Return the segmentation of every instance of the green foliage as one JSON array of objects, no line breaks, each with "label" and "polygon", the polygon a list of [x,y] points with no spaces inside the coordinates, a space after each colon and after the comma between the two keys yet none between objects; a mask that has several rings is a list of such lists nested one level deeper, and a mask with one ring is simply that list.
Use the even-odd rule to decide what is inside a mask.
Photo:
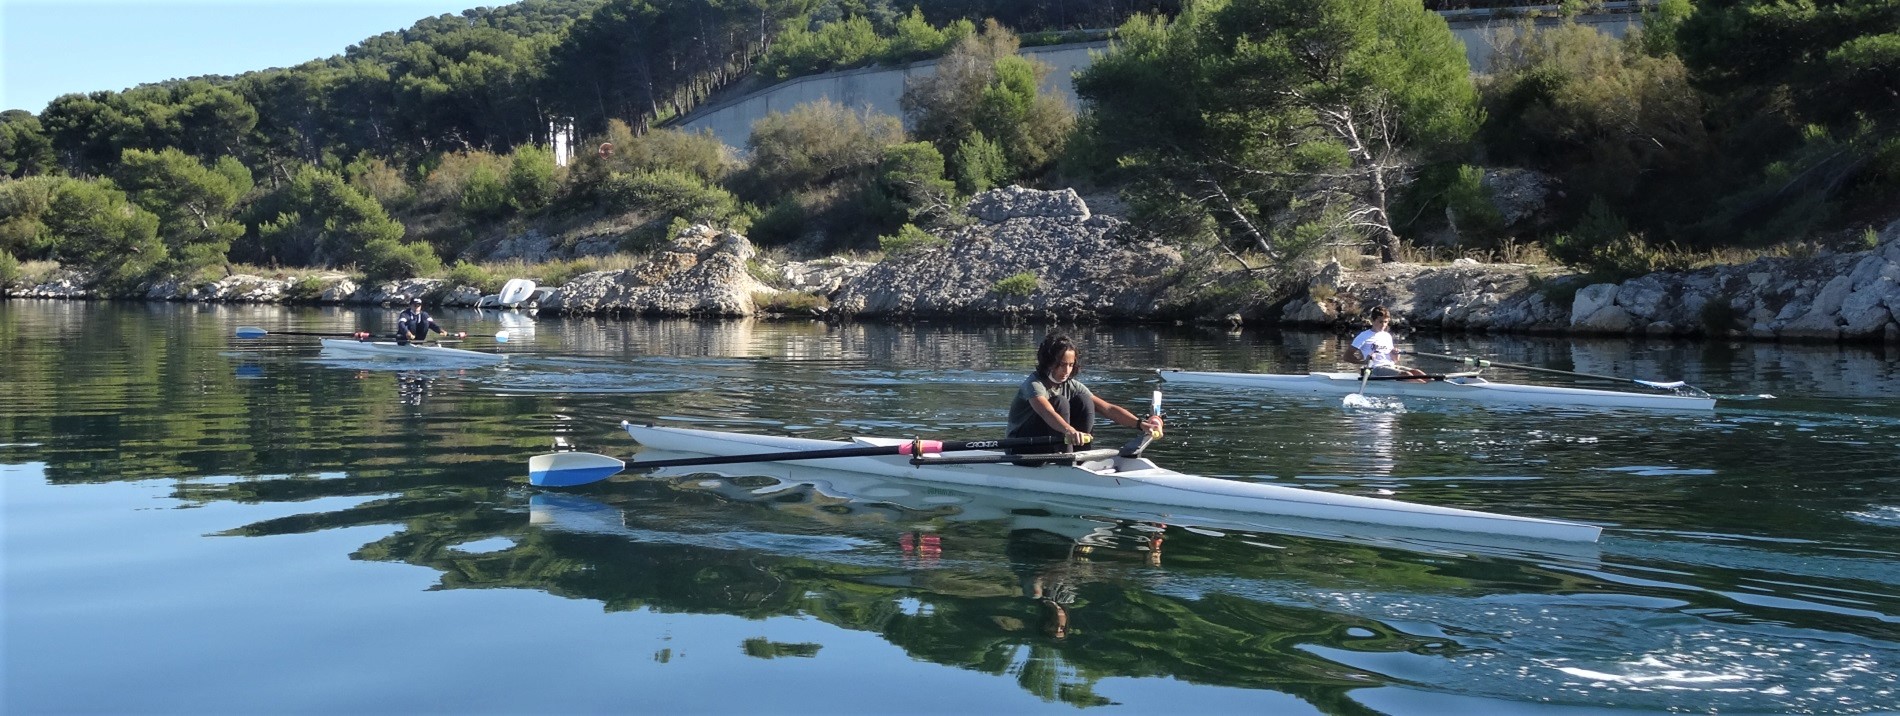
[{"label": "green foliage", "polygon": [[676,170],[656,170],[627,174],[615,173],[607,177],[600,188],[603,200],[613,211],[638,212],[653,218],[670,219],[676,218],[697,224],[701,223],[741,231],[749,227],[750,217],[745,208],[731,193],[722,188],[710,185],[694,175]]},{"label": "green foliage", "polygon": [[450,285],[471,287],[484,294],[498,292],[505,281],[484,267],[467,261],[458,261],[448,269],[446,279]]},{"label": "green foliage", "polygon": [[493,220],[506,215],[511,207],[508,182],[491,166],[484,164],[475,166],[465,178],[461,195],[456,205],[461,214],[473,220]]},{"label": "green foliage", "polygon": [[781,194],[842,180],[861,179],[877,165],[887,147],[903,142],[902,122],[894,117],[868,112],[858,113],[827,100],[798,106],[786,113],[773,113],[755,123],[747,143],[752,159],[749,183],[763,192]]},{"label": "green foliage", "polygon": [[507,166],[507,205],[518,211],[539,211],[555,198],[555,191],[559,186],[559,181],[555,177],[555,151],[533,144],[522,144],[517,147]]},{"label": "green foliage", "polygon": [[755,292],[752,296],[755,306],[761,312],[772,314],[798,314],[819,315],[829,308],[829,301],[825,296],[801,291],[782,290]]},{"label": "green foliage", "polygon": [[154,152],[128,148],[116,170],[117,184],[126,190],[132,201],[159,217],[159,235],[164,239],[173,260],[169,269],[178,275],[189,275],[211,266],[224,264],[233,241],[245,233],[244,226],[232,215],[240,199],[250,193],[254,183],[248,170],[233,157],[224,157],[209,167],[174,147]]},{"label": "green foliage", "polygon": [[1172,23],[1142,16],[1122,25],[1114,48],[1077,77],[1077,90],[1094,112],[1086,127],[1099,166],[1112,162],[1135,204],[1146,206],[1164,231],[1197,231],[1212,225],[1229,249],[1254,252],[1281,263],[1295,257],[1294,247],[1278,245],[1278,237],[1297,235],[1274,226],[1315,226],[1318,216],[1351,217],[1329,229],[1340,238],[1372,237],[1387,260],[1396,260],[1397,242],[1387,211],[1394,191],[1404,187],[1416,162],[1455,152],[1470,136],[1479,115],[1462,47],[1441,19],[1412,0],[1235,0],[1190,4]]},{"label": "green foliage", "polygon": [[51,139],[45,132],[39,119],[22,110],[7,110],[0,114],[0,175],[16,178],[48,174],[54,170],[56,160]]},{"label": "green foliage", "polygon": [[122,290],[150,276],[167,258],[166,246],[157,237],[159,217],[133,203],[108,181],[71,181],[60,184],[43,217],[46,230],[55,241],[51,257],[65,266],[90,272],[93,285],[109,290]]},{"label": "green foliage", "polygon": [[1599,281],[1620,281],[1648,274],[1667,267],[1668,261],[1665,253],[1647,243],[1641,236],[1631,233],[1626,222],[1612,210],[1601,197],[1593,199],[1582,220],[1571,234],[1552,237],[1549,243],[1549,253],[1553,258],[1580,269]]},{"label": "green foliage", "polygon": [[1040,279],[1033,272],[1025,271],[998,280],[991,288],[992,292],[1003,296],[1021,298],[1030,296],[1042,288]]},{"label": "green foliage", "polygon": [[867,63],[886,54],[887,41],[877,35],[869,20],[861,16],[854,16],[839,22],[822,24],[815,30],[807,29],[803,24],[794,22],[778,36],[756,69],[763,75],[780,80],[829,70],[847,68]]},{"label": "green foliage", "polygon": [[636,136],[624,122],[613,120],[600,141],[613,145],[611,151],[604,157],[596,153],[581,156],[578,163],[582,174],[597,177],[615,172],[630,173],[643,171],[674,170],[688,172],[709,183],[723,181],[735,168],[737,164],[724,144],[709,131],[693,133],[675,129],[658,129]]},{"label": "green foliage", "polygon": [[888,255],[899,255],[947,245],[947,241],[941,237],[935,236],[912,224],[907,223],[900,227],[896,234],[878,237],[879,249]]},{"label": "green foliage", "polygon": [[[477,152],[441,154],[434,166],[427,171],[417,193],[417,207],[422,210],[436,212],[453,210],[477,217],[497,216],[506,209],[506,186],[503,178],[508,174],[511,164],[507,158],[486,152]],[[471,199],[467,196],[472,190],[478,197]]]},{"label": "green foliage", "polygon": [[887,63],[898,64],[939,56],[960,37],[954,34],[959,31],[967,35],[973,32],[974,26],[966,20],[961,21],[961,26],[945,30],[931,25],[924,17],[920,9],[914,6],[911,12],[896,23],[893,34],[885,48],[882,59]]},{"label": "green foliage", "polygon": [[971,195],[982,192],[1006,182],[1012,174],[1008,158],[1000,145],[987,139],[981,132],[976,132],[959,143],[953,159],[956,186],[962,194]]},{"label": "green foliage", "polygon": [[285,290],[285,296],[289,301],[306,303],[318,301],[326,287],[325,281],[321,277],[314,275],[302,275],[292,280]]},{"label": "green foliage", "polygon": [[1457,168],[1457,177],[1447,188],[1445,201],[1455,219],[1457,229],[1462,236],[1489,243],[1504,239],[1504,222],[1492,199],[1491,193],[1482,183],[1484,172],[1482,168],[1465,165]]},{"label": "green foliage", "polygon": [[416,191],[405,178],[402,172],[384,159],[364,153],[345,167],[343,172],[351,186],[364,195],[374,199],[381,205],[391,210],[403,208],[416,198]]},{"label": "green foliage", "polygon": [[805,234],[810,215],[796,197],[787,197],[772,205],[751,224],[748,238],[759,246],[772,246],[792,243]]},{"label": "green foliage", "polygon": [[431,275],[442,271],[441,261],[427,245],[419,243],[404,243],[394,239],[376,239],[367,243],[360,253],[359,267],[370,282]]},{"label": "green foliage", "polygon": [[163,85],[145,85],[122,93],[104,92],[65,95],[52,101],[39,118],[57,154],[70,159],[69,171],[84,174],[108,174],[126,149],[158,150],[172,147],[192,156],[208,157],[241,154],[259,121],[259,114],[251,102],[234,90],[199,79]]},{"label": "green foliage", "polygon": [[369,244],[376,241],[399,242],[404,234],[403,226],[391,219],[376,201],[355,190],[337,174],[311,166],[305,166],[296,173],[288,184],[259,201],[253,210],[258,227],[255,243],[233,252],[251,263],[272,263],[295,266],[337,266],[360,262]]},{"label": "green foliage", "polygon": [[49,258],[57,240],[47,230],[43,219],[60,187],[74,180],[53,176],[36,176],[18,180],[0,182],[0,250],[27,260],[41,260]]},{"label": "green foliage", "polygon": [[1499,160],[1554,173],[1578,196],[1601,196],[1618,208],[1650,221],[1677,213],[1684,176],[1705,171],[1713,148],[1705,126],[1703,97],[1690,85],[1686,68],[1672,55],[1646,55],[1590,26],[1570,24],[1538,30],[1528,23],[1500,41],[1493,73],[1483,90],[1489,120],[1483,135]]},{"label": "green foliage", "polygon": [[755,280],[762,284],[778,289],[789,288],[789,283],[783,271],[769,262],[754,258],[746,260],[746,272]]},{"label": "green foliage", "polygon": [[960,39],[938,65],[935,74],[908,82],[900,101],[919,138],[933,143],[945,154],[954,155],[962,144],[979,133],[1000,145],[1013,174],[1034,174],[1049,168],[1074,125],[1074,115],[1059,98],[1040,95],[1038,87],[1053,68],[1016,55],[1020,43],[1014,34],[992,21],[986,24],[982,33]]},{"label": "green foliage", "polygon": [[896,144],[886,148],[869,193],[867,214],[872,218],[881,218],[890,226],[922,220],[926,217],[946,215],[950,209],[949,203],[956,191],[955,185],[944,177],[944,159],[933,145],[925,142]]},{"label": "green foliage", "polygon": [[24,276],[19,260],[8,251],[0,250],[0,290],[8,289],[23,282]]}]

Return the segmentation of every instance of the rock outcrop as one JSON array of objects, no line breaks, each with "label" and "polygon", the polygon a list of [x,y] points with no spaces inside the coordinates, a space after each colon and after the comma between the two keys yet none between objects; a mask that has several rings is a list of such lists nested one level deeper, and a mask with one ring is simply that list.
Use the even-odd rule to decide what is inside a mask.
[{"label": "rock outcrop", "polygon": [[941,246],[914,249],[885,259],[845,284],[832,299],[832,312],[863,317],[948,318],[992,317],[1065,320],[1138,319],[1152,317],[1166,289],[1168,276],[1182,262],[1179,253],[1162,245],[1127,240],[1124,221],[1093,214],[1073,190],[1041,191],[1011,187],[978,194],[965,208],[976,223],[950,232]]},{"label": "rock outcrop", "polygon": [[688,228],[644,265],[630,269],[594,272],[581,275],[552,293],[540,306],[544,310],[573,314],[594,314],[717,317],[746,317],[756,312],[752,294],[766,287],[749,274],[747,264],[756,251],[745,237],[699,225]]}]

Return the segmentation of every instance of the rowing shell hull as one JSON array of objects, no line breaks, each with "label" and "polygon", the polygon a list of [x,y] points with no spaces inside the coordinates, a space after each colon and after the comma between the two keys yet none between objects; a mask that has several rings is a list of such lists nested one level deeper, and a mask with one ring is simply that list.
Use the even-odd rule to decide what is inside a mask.
[{"label": "rowing shell hull", "polygon": [[493,363],[505,360],[506,355],[466,350],[434,345],[400,344],[390,341],[361,341],[350,339],[326,339],[321,339],[322,349],[332,356],[346,358],[449,361]]},{"label": "rowing shell hull", "polygon": [[1712,410],[1715,399],[1684,396],[1493,382],[1474,377],[1450,378],[1442,381],[1414,382],[1387,380],[1365,381],[1363,390],[1358,372],[1315,372],[1303,375],[1206,372],[1165,369],[1157,372],[1164,380],[1174,383],[1274,390],[1284,392],[1342,395],[1356,393],[1381,396],[1458,398],[1492,403],[1661,410]]},{"label": "rowing shell hull", "polygon": [[[1148,459],[1117,457],[1080,464],[1034,467],[1011,464],[967,464],[913,465],[904,455],[811,460],[788,463],[947,484],[1008,489],[1145,504],[1384,525],[1400,527],[1571,542],[1596,542],[1601,532],[1598,526],[1546,519],[1521,517],[1192,475],[1161,468]],[[657,450],[714,455],[831,449],[858,445],[897,445],[910,440],[860,437],[850,443],[802,438],[756,435],[622,423],[630,435],[641,444]],[[958,455],[981,455],[985,452],[965,452]]]}]

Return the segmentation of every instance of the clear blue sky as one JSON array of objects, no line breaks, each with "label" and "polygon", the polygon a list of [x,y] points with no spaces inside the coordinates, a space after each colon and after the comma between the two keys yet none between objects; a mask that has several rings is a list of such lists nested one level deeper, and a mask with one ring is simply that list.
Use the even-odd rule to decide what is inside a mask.
[{"label": "clear blue sky", "polygon": [[105,90],[122,90],[140,84],[201,75],[236,75],[247,71],[289,66],[342,53],[350,45],[382,32],[407,28],[418,19],[475,7],[509,5],[510,0],[161,0],[0,0],[0,109],[24,109],[38,114],[57,95]]}]

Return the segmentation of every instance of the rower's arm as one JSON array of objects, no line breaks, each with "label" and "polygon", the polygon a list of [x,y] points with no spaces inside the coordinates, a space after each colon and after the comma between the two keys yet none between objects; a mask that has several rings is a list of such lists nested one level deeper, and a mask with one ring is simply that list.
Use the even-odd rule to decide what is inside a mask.
[{"label": "rower's arm", "polygon": [[1097,415],[1106,417],[1116,424],[1126,427],[1138,429],[1142,429],[1141,420],[1130,411],[1122,407],[1109,402],[1097,396],[1093,397]]},{"label": "rower's arm", "polygon": [[1030,404],[1039,417],[1051,428],[1056,431],[1058,435],[1067,436],[1077,429],[1072,426],[1057,413],[1049,399],[1039,395],[1030,398]]}]

